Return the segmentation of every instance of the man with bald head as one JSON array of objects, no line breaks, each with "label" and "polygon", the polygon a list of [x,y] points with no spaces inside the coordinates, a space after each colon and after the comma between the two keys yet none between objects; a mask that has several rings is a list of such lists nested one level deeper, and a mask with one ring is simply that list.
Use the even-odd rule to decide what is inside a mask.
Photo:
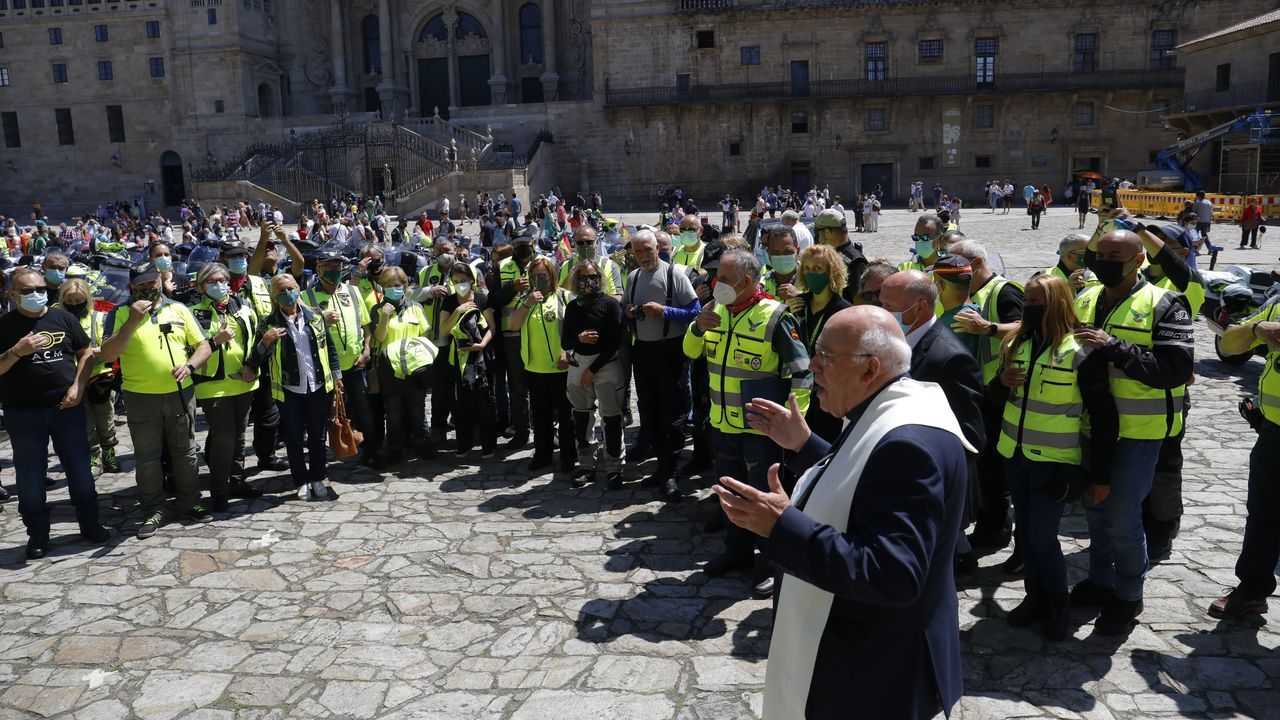
[{"label": "man with bald head", "polygon": [[1086,363],[1107,363],[1110,389],[1119,419],[1119,439],[1113,450],[1110,486],[1090,493],[1098,501],[1085,507],[1090,539],[1089,576],[1071,591],[1071,604],[1102,607],[1094,629],[1101,634],[1126,634],[1143,609],[1143,588],[1149,562],[1143,525],[1142,504],[1150,491],[1160,450],[1165,439],[1176,436],[1182,429],[1186,384],[1193,372],[1192,314],[1184,295],[1151,284],[1139,273],[1144,257],[1142,240],[1132,231],[1114,229],[1113,213],[1100,213],[1098,228],[1087,244],[1085,262],[1103,285],[1084,289],[1076,298],[1077,339],[1094,350]]},{"label": "man with bald head", "polygon": [[833,719],[850,717],[850,702],[857,702],[859,717],[923,720],[948,711],[962,694],[957,605],[952,560],[966,493],[966,450],[972,451],[940,387],[907,377],[912,353],[894,316],[875,306],[855,306],[833,315],[818,338],[812,364],[819,401],[826,410],[849,421],[833,447],[809,431],[793,395],[786,407],[760,398],[748,404],[750,424],[795,455],[788,467],[803,474],[789,498],[778,478],[778,464],[769,470],[767,491],[725,476],[715,490],[731,522],[758,535],[761,551],[784,570],[770,651],[763,716],[773,718]]}]

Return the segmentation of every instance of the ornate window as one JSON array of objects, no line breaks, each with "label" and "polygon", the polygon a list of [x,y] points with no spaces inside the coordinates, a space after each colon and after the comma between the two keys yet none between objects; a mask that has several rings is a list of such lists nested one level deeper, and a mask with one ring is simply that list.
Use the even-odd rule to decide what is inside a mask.
[{"label": "ornate window", "polygon": [[362,19],[361,26],[364,50],[363,65],[365,74],[381,74],[379,21],[377,15],[367,15]]},{"label": "ornate window", "polygon": [[520,43],[521,50],[520,59],[520,64],[541,64],[543,60],[543,50],[541,16],[541,9],[536,3],[526,3],[519,9]]},{"label": "ornate window", "polygon": [[444,22],[443,14],[438,14],[430,19],[423,28],[419,38],[419,42],[425,42],[429,40],[433,40],[442,43],[447,40],[448,30]]},{"label": "ornate window", "polygon": [[455,28],[455,38],[460,40],[473,36],[480,38],[486,38],[487,34],[479,20],[470,14],[463,12],[459,12],[457,22]]}]

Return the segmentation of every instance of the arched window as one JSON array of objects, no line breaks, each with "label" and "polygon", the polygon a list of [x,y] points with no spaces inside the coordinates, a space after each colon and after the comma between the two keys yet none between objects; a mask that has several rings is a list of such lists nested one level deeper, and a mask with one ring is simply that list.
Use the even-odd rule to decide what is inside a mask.
[{"label": "arched window", "polygon": [[474,16],[464,12],[459,12],[455,32],[455,39],[462,39],[473,35],[482,38],[486,38],[487,34],[482,25]]},{"label": "arched window", "polygon": [[447,39],[447,29],[443,19],[443,14],[437,14],[428,21],[423,28],[419,37],[419,41],[422,42],[429,40],[433,40],[444,43]]},{"label": "arched window", "polygon": [[543,60],[543,49],[541,19],[541,9],[537,4],[531,2],[521,6],[519,13],[520,39],[521,54],[519,64],[541,64]]},{"label": "arched window", "polygon": [[362,21],[361,26],[364,45],[364,73],[369,74],[381,74],[379,21],[377,15],[368,15]]}]

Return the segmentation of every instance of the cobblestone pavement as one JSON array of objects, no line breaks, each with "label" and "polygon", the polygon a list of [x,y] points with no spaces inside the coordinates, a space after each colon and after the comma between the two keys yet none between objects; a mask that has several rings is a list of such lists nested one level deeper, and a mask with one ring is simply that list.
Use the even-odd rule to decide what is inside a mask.
[{"label": "cobblestone pavement", "polygon": [[[233,513],[206,527],[171,523],[146,542],[133,539],[138,516],[131,473],[107,476],[98,481],[107,523],[124,530],[102,549],[78,545],[64,485],[55,490],[55,540],[47,560],[23,562],[24,532],[11,503],[0,517],[0,717],[150,718],[407,717],[427,718],[694,719],[758,717],[772,611],[739,579],[707,580],[695,567],[720,550],[721,538],[700,531],[711,508],[704,486],[682,504],[665,504],[637,485],[615,492],[522,472],[527,451],[506,459],[409,465],[383,478],[342,463],[332,468],[343,494],[335,505],[289,501],[282,475],[257,481],[280,495],[233,505]],[[962,589],[960,606],[967,692],[960,718],[1280,718],[1280,638],[1270,624],[1218,624],[1205,615],[1206,604],[1231,586],[1244,518],[1247,455],[1254,438],[1236,412],[1237,396],[1254,390],[1260,362],[1229,368],[1213,358],[1211,335],[1198,323],[1198,373],[1186,449],[1186,515],[1172,557],[1151,570],[1142,625],[1123,642],[1091,637],[1091,615],[1075,612],[1081,627],[1067,643],[1047,644],[1031,631],[1009,628],[1001,617],[1021,598],[1021,579],[1000,574],[1001,554],[985,557],[975,585]],[[1025,215],[994,217],[966,209],[964,229],[1001,251],[1015,278],[1052,263],[1057,238],[1075,225],[1071,211],[1055,209],[1036,233]],[[911,214],[888,212],[879,234],[863,236],[869,254],[901,259],[909,246]],[[1084,575],[1087,541],[1082,517],[1074,511],[1061,526],[1074,582]],[[1226,261],[1261,261],[1276,253],[1228,250]],[[1222,228],[1218,241],[1234,247],[1234,228]],[[125,426],[120,425],[126,467],[131,467]],[[1275,603],[1267,621],[1280,621]]]}]

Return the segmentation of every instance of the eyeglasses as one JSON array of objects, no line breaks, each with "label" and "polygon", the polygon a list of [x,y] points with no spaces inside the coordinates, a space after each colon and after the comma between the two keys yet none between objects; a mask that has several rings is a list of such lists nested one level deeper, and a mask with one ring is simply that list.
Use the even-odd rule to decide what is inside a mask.
[{"label": "eyeglasses", "polygon": [[867,291],[863,291],[859,293],[862,299],[867,302],[874,302],[879,300],[880,294],[880,290],[869,290]]},{"label": "eyeglasses", "polygon": [[829,364],[836,359],[842,357],[854,358],[859,357],[869,357],[873,355],[872,353],[855,353],[833,354],[822,348],[815,346],[812,358],[814,360],[820,360],[824,365]]},{"label": "eyeglasses", "polygon": [[21,295],[30,295],[38,293],[46,293],[47,289],[44,287],[33,287],[31,288],[15,289],[15,291]]}]

